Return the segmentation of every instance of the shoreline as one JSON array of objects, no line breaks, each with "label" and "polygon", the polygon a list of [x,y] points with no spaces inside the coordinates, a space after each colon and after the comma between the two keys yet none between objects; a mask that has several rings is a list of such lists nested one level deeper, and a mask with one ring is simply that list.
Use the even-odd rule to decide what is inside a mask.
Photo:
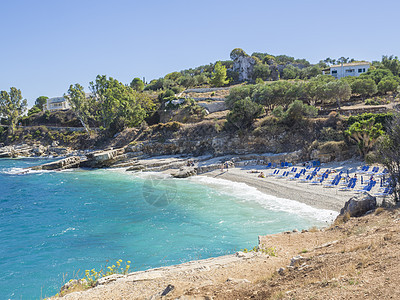
[{"label": "shoreline", "polygon": [[[295,201],[308,205],[314,208],[330,210],[339,212],[344,205],[351,197],[355,195],[354,191],[340,191],[338,187],[330,188],[325,188],[320,184],[313,184],[269,176],[265,178],[258,178],[259,172],[263,171],[266,175],[272,173],[275,169],[267,169],[262,165],[255,165],[251,166],[230,168],[221,172],[221,170],[215,170],[198,175],[203,176],[228,180],[232,182],[242,183],[255,188],[259,191],[264,194]],[[321,173],[327,169],[334,169],[338,171],[342,170],[345,171],[349,170],[349,176],[353,177],[358,168],[362,165],[362,161],[354,161],[348,160],[348,161],[325,163],[321,168]],[[331,177],[324,182],[329,184]],[[258,173],[251,173],[252,171]],[[354,189],[357,189],[359,185]]]},{"label": "shoreline", "polygon": [[[280,179],[272,177],[260,178],[257,177],[258,173],[247,173],[250,169],[237,168],[233,168],[223,172],[217,170],[211,171],[198,176],[203,176],[222,179],[238,183],[242,183],[255,188],[263,194],[299,202],[317,209],[331,210],[339,213],[341,209],[346,201],[353,196],[353,192],[346,192],[338,191],[337,188],[332,189],[323,187],[322,185],[312,185],[308,183],[302,183],[295,181],[290,181],[286,179]],[[253,165],[252,169],[256,169]]]}]

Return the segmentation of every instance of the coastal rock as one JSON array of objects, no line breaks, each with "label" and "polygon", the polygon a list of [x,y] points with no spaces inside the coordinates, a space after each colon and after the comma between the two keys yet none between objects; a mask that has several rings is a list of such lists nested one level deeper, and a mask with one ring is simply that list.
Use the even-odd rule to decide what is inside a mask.
[{"label": "coastal rock", "polygon": [[140,171],[146,169],[146,167],[139,163],[135,164],[137,165],[132,166],[125,170],[128,171]]},{"label": "coastal rock", "polygon": [[60,291],[60,295],[62,295],[68,291],[68,290],[73,288],[78,285],[82,285],[83,286],[87,284],[87,283],[86,279],[78,279],[80,280],[74,279],[72,279],[66,283],[61,287]]},{"label": "coastal rock", "polygon": [[178,172],[170,174],[174,177],[177,178],[185,178],[196,175],[197,173],[196,169],[193,167],[182,167]]},{"label": "coastal rock", "polygon": [[114,274],[109,276],[101,278],[97,281],[97,285],[105,285],[110,283],[111,282],[115,281],[120,278],[124,278],[125,276],[121,274]]},{"label": "coastal rock", "polygon": [[342,216],[348,213],[349,213],[350,217],[359,217],[364,215],[369,211],[375,209],[377,204],[376,197],[374,197],[367,193],[363,194],[357,195],[349,199],[341,210],[339,216]]},{"label": "coastal rock", "polygon": [[45,153],[47,149],[42,145],[38,145],[34,146],[32,150],[34,153],[34,154],[39,156],[44,154]]},{"label": "coastal rock", "polygon": [[88,160],[84,163],[83,162],[82,166],[87,167],[97,168],[100,167],[108,167],[110,166],[117,161],[121,160],[125,158],[123,155],[125,151],[123,148],[122,149],[118,149],[105,151],[100,151],[91,153],[87,155]]},{"label": "coastal rock", "polygon": [[72,156],[57,161],[37,166],[30,167],[30,169],[37,170],[61,170],[70,168],[79,167],[81,160],[82,159],[78,156]]}]

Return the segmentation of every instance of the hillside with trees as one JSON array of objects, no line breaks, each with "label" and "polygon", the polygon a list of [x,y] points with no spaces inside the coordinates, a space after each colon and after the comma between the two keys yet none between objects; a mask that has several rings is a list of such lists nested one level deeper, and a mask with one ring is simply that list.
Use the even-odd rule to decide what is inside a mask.
[{"label": "hillside with trees", "polygon": [[[16,88],[1,92],[0,103],[1,121],[0,136],[1,142],[8,144],[40,142],[51,143],[59,135],[42,127],[83,127],[79,134],[60,129],[64,137],[61,142],[67,145],[78,138],[76,146],[82,148],[112,144],[127,144],[131,142],[143,142],[147,139],[159,142],[161,147],[167,141],[174,143],[188,139],[187,144],[196,141],[204,146],[193,153],[216,153],[214,147],[204,139],[229,137],[231,149],[225,148],[222,152],[235,152],[234,146],[249,152],[273,152],[303,150],[306,154],[334,159],[356,154],[368,159],[376,158],[376,146],[386,133],[386,123],[396,111],[400,81],[400,62],[397,56],[382,56],[381,60],[372,62],[368,71],[357,77],[351,76],[338,79],[322,73],[330,66],[339,63],[357,62],[357,59],[342,57],[337,59],[327,58],[313,65],[305,59],[259,52],[248,54],[241,48],[231,50],[230,60],[223,60],[189,69],[168,73],[164,77],[145,82],[137,76],[126,84],[105,75],[98,75],[89,85],[87,89],[78,83],[71,84],[66,90],[64,96],[71,106],[70,110],[57,112],[43,111],[48,97],[40,96],[26,115],[27,106],[21,92]],[[112,142],[120,133],[127,138]],[[215,112],[209,110],[215,105]]]}]

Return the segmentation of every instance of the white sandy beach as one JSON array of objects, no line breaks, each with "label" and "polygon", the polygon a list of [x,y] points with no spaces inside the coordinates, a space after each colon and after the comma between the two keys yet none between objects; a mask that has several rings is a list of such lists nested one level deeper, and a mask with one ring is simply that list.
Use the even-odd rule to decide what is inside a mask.
[{"label": "white sandy beach", "polygon": [[[257,188],[260,192],[277,197],[298,201],[316,208],[333,210],[339,212],[349,198],[355,195],[355,191],[343,191],[339,190],[339,185],[332,188],[326,188],[323,185],[331,182],[337,172],[342,171],[346,173],[349,171],[349,176],[353,177],[356,171],[360,169],[363,163],[355,160],[353,161],[335,162],[323,164],[319,173],[320,175],[327,169],[335,170],[323,184],[313,184],[301,182],[297,180],[289,180],[288,177],[284,178],[279,178],[272,176],[268,176],[265,178],[258,178],[259,173],[251,173],[251,171],[256,172],[264,172],[264,174],[271,174],[275,169],[267,169],[262,165],[231,168],[222,172],[220,170],[216,170],[202,174],[204,176],[229,180],[235,182],[241,182],[253,187]],[[379,185],[379,181],[370,193],[372,194],[378,191]],[[354,190],[361,188],[360,175],[358,175],[359,179]],[[369,178],[369,175],[362,175],[365,180]],[[303,167],[298,165],[298,170]],[[289,170],[292,168],[288,168],[284,170]]]}]

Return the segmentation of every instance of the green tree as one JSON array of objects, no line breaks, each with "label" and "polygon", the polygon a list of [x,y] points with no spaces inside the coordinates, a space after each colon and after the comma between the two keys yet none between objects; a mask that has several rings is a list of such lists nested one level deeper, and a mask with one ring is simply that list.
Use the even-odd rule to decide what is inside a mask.
[{"label": "green tree", "polygon": [[197,83],[196,79],[192,76],[188,75],[183,75],[185,76],[180,77],[178,81],[179,83],[179,85],[186,87],[184,88],[189,88],[195,86]]},{"label": "green tree", "polygon": [[138,92],[129,87],[124,85],[116,79],[102,75],[103,76],[98,75],[95,81],[90,83],[89,87],[92,93],[90,97],[97,108],[96,117],[103,125],[103,127],[111,133],[113,133],[123,129],[128,126],[136,126],[142,122],[149,112],[153,109],[154,105],[153,103],[147,94]]},{"label": "green tree", "polygon": [[323,100],[324,98],[324,87],[328,82],[332,82],[335,81],[335,77],[328,75],[318,75],[317,77],[313,78],[305,83],[304,90],[304,94],[310,105],[315,105],[315,103],[319,100]]},{"label": "green tree", "polygon": [[44,96],[41,96],[37,98],[35,102],[35,106],[39,108],[42,112],[44,104],[48,103],[47,102],[48,97]]},{"label": "green tree", "polygon": [[294,100],[288,107],[287,111],[282,115],[283,119],[283,121],[291,125],[295,125],[294,124],[299,122],[305,118],[303,117],[314,117],[318,114],[318,109],[316,107],[305,104],[302,101],[298,100]]},{"label": "green tree", "polygon": [[366,96],[371,96],[377,93],[378,89],[377,90],[377,86],[374,81],[370,78],[366,79],[358,78],[351,83],[351,89],[353,94],[359,94],[364,100]]},{"label": "green tree", "polygon": [[393,75],[398,76],[400,75],[400,62],[397,56],[390,55],[392,56],[383,56],[382,59],[382,65],[386,68],[390,70],[393,74]]},{"label": "green tree", "polygon": [[239,57],[242,56],[248,56],[244,50],[240,48],[236,48],[232,50],[230,54],[230,58],[233,60],[235,60]]},{"label": "green tree", "polygon": [[269,85],[271,89],[271,97],[272,97],[271,101],[277,105],[283,105],[284,108],[287,108],[290,103],[294,100],[293,95],[293,91],[292,93],[288,93],[288,92],[292,87],[292,83],[285,81],[281,80],[283,81],[277,81],[270,84]]},{"label": "green tree", "polygon": [[268,65],[262,64],[258,64],[254,66],[252,76],[253,80],[257,80],[255,79],[259,78],[265,81],[268,80],[269,77],[271,73],[271,71]]},{"label": "green tree", "polygon": [[70,85],[67,94],[64,94],[64,97],[69,103],[73,112],[74,112],[84,128],[88,134],[90,134],[90,130],[88,122],[91,115],[90,109],[92,100],[88,97],[87,97],[82,86],[78,84]]},{"label": "green tree", "polygon": [[7,91],[0,91],[0,115],[3,115],[7,120],[9,124],[9,128],[8,130],[10,134],[14,134],[16,125],[19,119],[25,112],[27,108],[27,100],[22,97],[20,90],[15,88],[11,86],[9,94]]},{"label": "green tree", "polygon": [[136,77],[137,78],[134,78],[130,84],[131,88],[139,92],[143,91],[144,87],[144,83],[141,79]]},{"label": "green tree", "polygon": [[35,104],[33,107],[29,109],[27,115],[30,116],[34,114],[40,113],[41,111]]},{"label": "green tree", "polygon": [[393,74],[390,70],[386,69],[376,69],[372,70],[370,68],[367,72],[360,75],[359,78],[372,78],[375,82],[377,84],[385,77],[389,76],[393,76]]},{"label": "green tree", "polygon": [[232,110],[228,113],[227,118],[228,123],[234,125],[237,129],[241,130],[250,127],[256,118],[260,116],[263,112],[263,107],[260,105],[250,100],[250,98],[245,98],[247,99],[237,101],[233,106]]},{"label": "green tree", "polygon": [[385,94],[389,92],[396,92],[399,85],[399,83],[394,76],[388,76],[386,77],[385,77],[379,82],[378,87],[379,92]]},{"label": "green tree", "polygon": [[198,85],[202,85],[210,83],[209,82],[209,78],[204,74],[199,74],[201,75],[196,75],[193,77]]},{"label": "green tree", "polygon": [[298,78],[298,77],[300,73],[300,69],[292,65],[288,65],[283,69],[282,74],[282,79],[293,79]]},{"label": "green tree", "polygon": [[302,78],[307,79],[305,78],[309,79],[315,77],[322,74],[321,68],[317,65],[312,65],[314,66],[310,66],[304,69],[300,70],[301,75],[302,73]]},{"label": "green tree", "polygon": [[178,72],[173,72],[168,74],[163,78],[165,79],[174,80],[172,81],[177,81],[182,75],[182,73]]},{"label": "green tree", "polygon": [[232,109],[234,104],[239,100],[243,100],[248,97],[251,97],[255,87],[254,85],[246,85],[242,86],[236,86],[230,89],[229,94],[226,98],[225,101],[226,104],[229,109]]},{"label": "green tree", "polygon": [[340,105],[342,101],[346,101],[350,99],[351,95],[351,89],[348,83],[343,81],[337,80],[336,81],[328,82],[328,83],[324,85],[323,90],[324,88],[324,98],[327,102],[331,102],[335,100],[336,100],[337,106],[340,110]]},{"label": "green tree", "polygon": [[160,78],[151,81],[150,84],[146,85],[145,90],[151,90],[155,91],[163,89],[161,90],[164,90],[169,89],[175,86],[176,86],[176,84],[173,80],[169,79]]},{"label": "green tree", "polygon": [[375,123],[375,119],[372,117],[367,120],[361,120],[352,124],[349,129],[344,132],[356,142],[361,155],[364,157],[373,147],[376,143],[379,137],[384,134],[381,123]]},{"label": "green tree", "polygon": [[265,107],[269,110],[273,110],[277,104],[272,92],[271,84],[257,84],[254,89],[252,96],[253,101],[264,106]]},{"label": "green tree", "polygon": [[224,85],[228,83],[227,78],[226,72],[226,67],[223,66],[219,60],[215,65],[213,74],[212,75],[210,83],[214,86],[219,87]]}]

